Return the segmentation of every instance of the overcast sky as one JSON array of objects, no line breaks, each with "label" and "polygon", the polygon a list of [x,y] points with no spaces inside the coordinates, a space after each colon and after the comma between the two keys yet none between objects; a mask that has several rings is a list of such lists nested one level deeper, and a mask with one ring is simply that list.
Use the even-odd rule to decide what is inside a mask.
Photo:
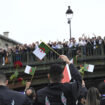
[{"label": "overcast sky", "polygon": [[70,5],[72,10],[74,11],[74,13],[71,25],[72,30],[72,36],[76,38],[80,37],[82,33],[85,33],[86,35],[90,35],[90,37],[92,37],[92,33],[95,33],[97,35],[105,36],[105,0],[0,0],[0,34],[3,34],[4,31],[9,31],[9,37],[22,43],[29,43],[27,44],[34,42],[38,40],[42,40],[47,42],[49,40],[53,40],[51,41],[57,40],[61,40],[65,39],[68,40],[69,38],[69,27],[67,23],[67,19],[65,13],[68,7],[68,5]]}]

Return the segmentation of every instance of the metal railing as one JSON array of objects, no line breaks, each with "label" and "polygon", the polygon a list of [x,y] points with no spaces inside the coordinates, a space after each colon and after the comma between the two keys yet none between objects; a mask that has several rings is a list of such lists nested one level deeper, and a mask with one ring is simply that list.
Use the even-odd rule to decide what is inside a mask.
[{"label": "metal railing", "polygon": [[[84,57],[90,57],[101,56],[105,56],[105,51],[104,47],[105,49],[104,45],[99,45],[98,47],[97,45],[95,49],[93,46],[86,46],[78,47],[68,48],[56,49],[56,50],[59,54],[63,54],[69,56],[67,57],[72,58],[77,55],[77,52],[80,52],[81,58]],[[38,59],[32,52],[32,51],[28,52],[23,52],[25,53],[20,52],[16,54],[14,53],[10,54],[6,57],[5,58],[5,65],[12,65],[15,63],[13,62],[20,61],[24,64],[28,64],[38,62],[40,62],[40,60],[38,60]],[[58,56],[58,54],[57,56],[54,52],[50,51],[42,61],[46,62],[53,61],[57,60]],[[1,66],[3,62],[3,58],[1,54],[0,56],[0,64]]]}]

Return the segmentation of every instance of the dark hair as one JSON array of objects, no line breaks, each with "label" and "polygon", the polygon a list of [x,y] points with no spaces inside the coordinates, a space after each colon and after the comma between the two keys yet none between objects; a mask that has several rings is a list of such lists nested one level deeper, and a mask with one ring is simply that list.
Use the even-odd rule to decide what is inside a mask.
[{"label": "dark hair", "polygon": [[7,79],[5,74],[4,73],[0,71],[0,82],[1,82],[5,83]]},{"label": "dark hair", "polygon": [[86,99],[86,98],[83,93],[80,93],[78,99],[79,103],[83,97],[84,98]]},{"label": "dark hair", "polygon": [[99,91],[101,94],[105,94],[105,82],[101,82],[98,87]]},{"label": "dark hair", "polygon": [[34,99],[32,98],[36,97],[36,93],[34,88],[32,87],[28,87],[30,88],[26,89],[25,93],[27,90],[31,90],[33,92],[29,95],[25,94],[31,99]]},{"label": "dark hair", "polygon": [[94,87],[90,87],[92,88],[89,88],[86,99],[86,105],[100,105],[100,97],[98,89]]},{"label": "dark hair", "polygon": [[63,74],[62,74],[64,69],[60,66],[62,65],[56,64],[52,64],[54,65],[51,65],[49,72],[51,80],[55,82],[60,82],[63,76]]},{"label": "dark hair", "polygon": [[86,99],[87,93],[87,88],[85,87],[81,87],[80,94],[79,95],[79,99],[84,98]]}]

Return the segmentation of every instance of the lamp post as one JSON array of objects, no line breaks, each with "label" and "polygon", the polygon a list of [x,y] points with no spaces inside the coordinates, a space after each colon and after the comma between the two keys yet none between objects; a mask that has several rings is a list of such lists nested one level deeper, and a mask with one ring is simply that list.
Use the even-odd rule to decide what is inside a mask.
[{"label": "lamp post", "polygon": [[70,6],[68,6],[68,8],[66,12],[66,14],[69,26],[70,34],[70,41],[71,39],[71,20],[73,16],[73,12],[70,8]]}]

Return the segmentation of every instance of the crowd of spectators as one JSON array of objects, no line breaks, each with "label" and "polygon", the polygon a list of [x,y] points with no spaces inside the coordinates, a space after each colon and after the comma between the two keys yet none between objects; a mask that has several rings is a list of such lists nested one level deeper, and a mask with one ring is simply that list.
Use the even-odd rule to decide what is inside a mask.
[{"label": "crowd of spectators", "polygon": [[[57,41],[53,42],[49,41],[47,44],[59,53],[62,54],[62,49],[64,50],[63,54],[68,55],[70,57],[72,57],[76,55],[77,53],[77,51],[79,51],[84,55],[88,56],[97,55],[95,54],[101,55],[102,53],[102,49],[105,54],[105,36],[102,40],[101,36],[95,37],[97,36],[95,36],[91,38],[89,38],[84,35],[81,36],[83,37],[79,37],[78,41],[74,38],[72,38],[68,41],[65,40],[65,39],[61,42],[62,41]],[[37,42],[27,45],[27,44],[18,45],[13,47],[9,47],[6,49],[0,49],[0,57],[3,57],[2,63],[3,62],[5,62],[5,57],[12,54],[18,55],[19,54],[24,54],[24,57],[27,52],[32,53],[35,48],[41,43],[37,41]],[[54,53],[50,53],[51,57],[53,54]],[[22,59],[18,57],[17,57],[16,59]],[[4,66],[5,63],[3,63]]]},{"label": "crowd of spectators", "polygon": [[76,67],[71,63],[68,57],[64,55],[60,55],[59,58],[63,60],[65,63],[69,65],[70,70],[72,78],[72,80],[68,82],[62,83],[62,79],[64,78],[64,74],[63,73],[64,69],[61,64],[54,64],[50,66],[48,73],[49,84],[45,87],[36,91],[35,90],[33,87],[29,87],[31,86],[31,82],[28,82],[27,81],[25,90],[23,92],[19,92],[12,90],[7,87],[8,83],[8,81],[5,74],[2,72],[0,72],[0,105],[105,105],[105,82],[100,83],[98,87],[99,88],[94,87],[90,87],[89,89],[86,88],[85,83]]}]

